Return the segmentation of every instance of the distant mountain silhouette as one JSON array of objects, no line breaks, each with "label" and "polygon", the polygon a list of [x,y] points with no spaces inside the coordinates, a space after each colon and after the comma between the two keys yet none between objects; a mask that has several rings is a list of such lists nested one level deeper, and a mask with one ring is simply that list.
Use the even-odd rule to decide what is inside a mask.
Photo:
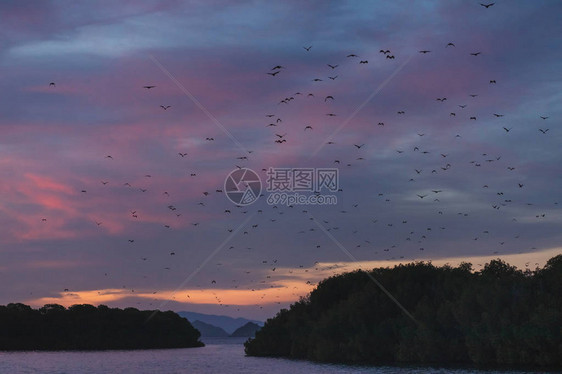
[{"label": "distant mountain silhouette", "polygon": [[201,337],[228,337],[229,335],[225,330],[219,327],[197,320],[196,320],[191,323],[193,327],[197,329],[201,333]]},{"label": "distant mountain silhouette", "polygon": [[229,334],[231,334],[237,329],[249,322],[252,322],[260,326],[263,326],[263,321],[251,320],[244,318],[233,318],[228,316],[220,315],[215,315],[207,314],[185,311],[180,311],[182,312],[177,312],[177,314],[188,319],[190,321],[198,321],[213,325],[221,328]]},{"label": "distant mountain silhouette", "polygon": [[252,338],[254,337],[256,332],[261,329],[261,326],[252,322],[249,322],[239,328],[230,335],[232,337],[247,337]]}]

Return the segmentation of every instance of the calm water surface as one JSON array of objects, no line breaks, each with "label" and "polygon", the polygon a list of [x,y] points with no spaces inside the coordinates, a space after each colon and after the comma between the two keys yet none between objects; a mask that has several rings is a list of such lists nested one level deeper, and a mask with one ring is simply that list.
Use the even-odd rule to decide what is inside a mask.
[{"label": "calm water surface", "polygon": [[245,339],[230,338],[228,339],[205,339],[206,346],[201,348],[162,350],[81,352],[0,352],[0,373],[45,373],[68,374],[105,373],[128,373],[132,374],[147,373],[186,374],[240,373],[255,374],[297,374],[344,373],[407,374],[453,373],[458,374],[481,373],[489,374],[496,373],[506,374],[509,372],[502,372],[424,368],[407,368],[385,367],[380,368],[364,367],[349,367],[337,365],[329,365],[281,359],[245,357],[242,344]]}]

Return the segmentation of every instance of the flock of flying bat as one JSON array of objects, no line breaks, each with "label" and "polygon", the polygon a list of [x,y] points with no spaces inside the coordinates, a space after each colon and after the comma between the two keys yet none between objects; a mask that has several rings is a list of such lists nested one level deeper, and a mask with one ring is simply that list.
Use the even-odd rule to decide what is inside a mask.
[{"label": "flock of flying bat", "polygon": [[[401,242],[412,243],[418,251],[424,251],[427,246],[423,244],[430,238],[435,238],[439,232],[447,228],[446,223],[437,227],[423,227],[408,225],[408,216],[396,222],[385,222],[375,217],[371,218],[370,225],[378,225],[380,230],[389,230],[400,225],[404,229],[394,236],[395,243],[383,247],[376,243],[379,239],[368,236],[362,239],[356,239],[358,234],[373,235],[373,230],[365,233],[355,228],[346,228],[346,214],[354,214],[353,210],[360,208],[357,202],[335,213],[331,213],[330,219],[321,219],[321,224],[325,226],[325,231],[345,231],[343,237],[353,238],[357,243],[353,246],[358,250],[366,248],[374,255],[382,254],[386,260],[397,260],[406,258],[400,252]],[[225,285],[218,284],[216,279],[209,280],[209,284],[205,286],[198,284],[202,291],[206,288],[213,287],[236,288],[243,287],[257,293],[269,287],[284,288],[275,285],[273,275],[278,275],[281,264],[278,258],[261,260],[261,265],[264,269],[242,271],[239,279],[233,279],[231,284]],[[435,180],[435,184],[443,182],[439,177],[456,167],[462,168],[447,161],[451,158],[449,153],[436,154],[423,148],[423,142],[410,149],[396,149],[396,157],[411,156],[416,163],[422,157],[434,157],[434,166],[429,168],[413,166],[407,180],[415,184],[417,176],[429,176]],[[294,206],[268,206],[267,208],[255,210],[261,221],[241,230],[241,239],[245,250],[253,250],[243,238],[249,236],[263,224],[271,226],[277,224],[284,213],[298,213]],[[280,116],[273,114],[264,114],[268,121],[266,127],[275,129],[273,141],[281,147],[293,136],[300,137],[314,131],[312,124],[303,124],[301,128],[289,127]],[[310,78],[311,83],[325,82],[336,86],[344,77],[337,72],[346,64],[368,65],[369,61],[361,58],[354,53],[349,53],[341,61],[328,63],[323,67],[332,73],[327,75],[327,79],[316,77]],[[317,94],[326,106],[336,101],[336,94],[325,92],[320,95],[316,92],[295,93],[281,99],[277,104],[281,112],[283,107],[292,103],[296,100],[315,100]],[[313,275],[313,269],[325,275],[327,271],[335,273],[341,268],[339,264],[323,266],[316,260],[311,268],[301,265],[296,268],[288,264],[285,268],[286,276],[299,272],[305,276],[307,272],[311,279],[316,279]],[[429,200],[437,206],[435,215],[446,216],[445,208],[440,205],[440,194],[444,192],[444,188],[435,188],[414,195],[424,202]],[[508,190],[489,192],[494,201],[490,205],[490,209],[499,210],[515,203],[509,195],[514,191]],[[456,103],[452,112],[450,107],[444,111],[449,118],[463,117],[475,122],[478,118],[473,112],[467,115],[463,114],[470,110],[470,104]],[[491,155],[482,152],[477,159],[469,161],[470,166],[477,168],[490,164],[498,164],[505,161],[500,155]],[[307,209],[303,209],[299,212],[305,215],[307,227],[296,233],[300,235],[312,235],[316,233],[323,236],[318,227],[312,223]],[[283,72],[288,69],[282,65],[276,65],[266,74],[276,79],[283,79]],[[359,155],[352,160],[332,160],[335,165],[343,164],[351,167],[356,161],[365,162],[366,158]],[[349,148],[348,155],[352,152],[360,152],[369,147],[368,143],[342,145]],[[386,60],[399,60],[399,57],[388,49],[379,49],[380,56]],[[182,214],[175,203],[168,203],[166,209],[178,219]],[[472,235],[471,239],[477,241],[480,237],[489,238],[492,230],[485,230]],[[435,105],[443,107],[451,100],[444,96],[431,99],[440,103]],[[257,301],[256,307],[263,308],[260,302],[275,302],[275,299],[264,299],[267,293],[263,293]],[[393,201],[382,192],[374,196],[387,204]],[[482,53],[478,51],[467,51],[468,58],[481,58]],[[176,295],[174,299],[181,302],[189,302],[190,295]],[[395,112],[401,119],[407,117],[408,107]],[[253,152],[249,151],[247,155],[236,157],[237,162],[244,163]],[[382,128],[394,125],[383,121],[376,122],[372,125]],[[515,166],[508,164],[501,166],[509,173],[516,171]],[[303,47],[305,55],[314,53],[313,45]],[[132,208],[129,213],[131,218],[140,218],[137,209]],[[246,214],[253,208],[236,206],[241,214]],[[443,44],[441,48],[458,49],[454,42]],[[451,213],[462,218],[470,215],[468,211]],[[225,306],[219,295],[213,292],[217,304]],[[149,92],[158,87],[155,85],[146,85],[142,88]],[[179,151],[175,157],[189,158],[188,153]],[[524,183],[519,182],[512,187],[521,190],[526,187]],[[536,215],[537,220],[543,219],[547,214],[539,211]],[[166,256],[176,256],[178,249],[167,251]],[[478,94],[466,93],[470,100],[477,100]],[[418,54],[425,55],[431,54],[432,50],[422,49]],[[210,189],[201,193],[203,200],[211,194]],[[424,132],[416,133],[420,140],[428,138]],[[293,294],[295,298],[303,294],[302,290],[296,289]],[[545,121],[550,117],[540,114],[537,121]],[[342,227],[334,224],[339,219],[337,215],[342,215]],[[488,79],[487,85],[497,85],[496,79]],[[234,209],[224,209],[223,215],[231,215]],[[166,112],[172,106],[161,104],[160,108]],[[317,251],[323,246],[319,239],[314,247]],[[200,222],[190,222],[193,229],[200,227]],[[537,128],[543,135],[548,132],[549,128]],[[326,117],[337,117],[336,112],[325,113]],[[326,146],[340,146],[333,141],[327,141]],[[150,257],[143,256],[137,260],[150,262]],[[503,118],[504,114],[490,113],[495,118]],[[222,188],[216,187],[214,193],[223,194]],[[233,233],[234,227],[226,226],[225,231]],[[141,193],[149,192],[147,188],[137,187]],[[160,191],[159,194],[171,198],[167,191]],[[502,126],[506,134],[514,128]],[[206,201],[199,201],[196,205],[206,207]],[[486,10],[495,4],[481,4]],[[96,226],[103,226],[102,220],[95,220]],[[135,239],[128,238],[128,244],[135,245]],[[125,182],[122,187],[133,188],[130,183]],[[214,141],[214,137],[208,136],[204,141]],[[111,155],[103,156],[110,161],[115,158]],[[309,286],[315,285],[313,281],[309,280],[305,283]],[[162,269],[168,271],[172,270],[171,264]],[[103,186],[109,185],[109,181],[101,180]],[[506,243],[505,239],[498,242],[501,247]],[[171,230],[173,225],[165,224],[165,228]],[[190,177],[196,177],[198,173],[190,172]],[[481,187],[487,190],[491,187],[487,184]],[[232,244],[228,249],[232,250],[238,248]],[[152,178],[151,174],[145,174],[144,178]],[[461,134],[456,134],[454,138],[462,138]],[[519,239],[521,235],[517,234],[512,238]],[[87,189],[82,189],[81,193],[87,194]],[[49,86],[55,88],[55,83],[51,82]],[[217,263],[217,270],[223,264]],[[443,222],[451,222],[449,217]],[[256,278],[248,278],[257,273]],[[529,201],[525,205],[533,205]],[[500,253],[495,249],[494,254]],[[64,292],[70,292],[68,288]],[[154,305],[151,301],[148,305]],[[244,166],[235,165],[239,168]],[[47,218],[41,219],[46,222]],[[175,262],[171,259],[170,264]]]}]

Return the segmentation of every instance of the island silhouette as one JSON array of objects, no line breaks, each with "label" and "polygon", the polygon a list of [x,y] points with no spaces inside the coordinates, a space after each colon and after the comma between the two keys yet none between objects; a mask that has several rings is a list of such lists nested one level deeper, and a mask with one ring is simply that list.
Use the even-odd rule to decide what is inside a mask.
[{"label": "island silhouette", "polygon": [[427,262],[418,262],[387,268],[377,268],[369,272],[360,270],[331,277],[322,281],[308,296],[282,310],[245,343],[245,354],[252,356],[282,357],[335,363],[385,365],[403,364],[456,365],[485,367],[562,368],[562,254],[550,259],[543,268],[520,270],[499,259],[487,263],[482,270],[474,272],[470,263],[462,263],[457,267],[446,266],[437,267]]},{"label": "island silhouette", "polygon": [[188,320],[171,311],[164,312],[147,310],[141,311],[135,308],[110,308],[104,305],[94,306],[87,304],[74,305],[68,308],[57,304],[48,304],[38,309],[33,309],[27,305],[19,303],[11,303],[5,306],[0,306],[0,350],[8,351],[19,350],[118,350],[200,347],[205,345],[199,340],[200,332],[193,327]]}]

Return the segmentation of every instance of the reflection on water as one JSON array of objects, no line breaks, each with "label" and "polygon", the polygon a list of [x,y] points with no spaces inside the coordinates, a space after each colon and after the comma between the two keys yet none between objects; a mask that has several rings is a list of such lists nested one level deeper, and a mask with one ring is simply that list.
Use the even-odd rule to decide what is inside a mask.
[{"label": "reflection on water", "polygon": [[205,338],[206,347],[185,349],[127,351],[65,352],[0,352],[0,373],[50,373],[54,374],[125,373],[208,374],[240,373],[255,374],[291,374],[342,373],[409,374],[452,373],[459,374],[480,373],[491,374],[500,372],[489,371],[438,369],[433,368],[359,367],[349,367],[338,365],[328,365],[282,359],[245,357],[243,347],[244,338]]}]

